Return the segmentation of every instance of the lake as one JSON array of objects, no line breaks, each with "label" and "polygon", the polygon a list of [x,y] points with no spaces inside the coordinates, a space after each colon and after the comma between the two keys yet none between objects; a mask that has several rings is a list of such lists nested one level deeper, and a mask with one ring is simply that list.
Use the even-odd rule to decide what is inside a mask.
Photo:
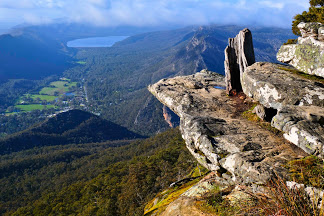
[{"label": "lake", "polygon": [[130,36],[109,36],[105,37],[94,37],[79,39],[74,40],[67,42],[67,46],[76,48],[77,47],[110,47],[114,45],[115,43],[123,40],[129,37]]}]

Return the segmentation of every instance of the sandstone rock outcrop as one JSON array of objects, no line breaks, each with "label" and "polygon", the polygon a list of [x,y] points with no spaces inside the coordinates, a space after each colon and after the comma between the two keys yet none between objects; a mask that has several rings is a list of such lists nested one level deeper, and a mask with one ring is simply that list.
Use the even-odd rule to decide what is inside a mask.
[{"label": "sandstone rock outcrop", "polygon": [[[149,86],[149,91],[164,104],[176,113],[180,118],[180,128],[187,147],[197,160],[201,164],[213,172],[217,176],[201,181],[184,193],[167,207],[162,215],[180,215],[190,209],[196,214],[200,215],[192,201],[211,192],[211,188],[215,183],[221,190],[230,188],[231,193],[226,197],[230,200],[237,195],[243,197],[247,195],[239,187],[246,188],[251,191],[262,191],[262,184],[267,182],[275,174],[286,177],[288,173],[284,165],[289,161],[311,154],[324,158],[324,86],[323,79],[315,78],[316,82],[303,76],[293,67],[279,64],[260,62],[254,63],[252,36],[246,28],[235,38],[229,40],[229,45],[225,51],[225,64],[226,74],[225,81],[221,75],[204,70],[194,75],[164,79],[155,84]],[[299,39],[299,44],[283,46],[278,54],[278,59],[295,66],[299,69],[303,68],[311,74],[319,75],[324,69],[323,64],[323,27],[319,24],[299,24],[303,37]],[[279,130],[284,132],[283,136],[274,135],[270,130],[260,126],[254,122],[242,117],[242,112],[247,109],[251,100],[260,104],[255,107],[253,112]],[[234,90],[246,93],[235,97],[228,97]],[[247,46],[244,45],[249,37],[251,41]],[[252,52],[246,50],[246,47],[252,48]],[[304,67],[305,61],[311,65]],[[321,191],[316,194],[323,195]]]},{"label": "sandstone rock outcrop", "polygon": [[149,91],[155,95],[159,100],[173,110],[180,118],[180,127],[183,137],[190,152],[195,156],[199,163],[211,170],[217,171],[221,173],[223,179],[237,183],[242,183],[246,184],[255,183],[264,183],[271,177],[274,172],[281,174],[286,173],[282,165],[287,161],[305,155],[305,153],[287,142],[283,138],[277,137],[267,130],[262,128],[254,123],[242,118],[238,111],[240,105],[244,106],[239,98],[233,99],[226,96],[226,92],[222,89],[224,82],[222,76],[208,71],[202,71],[202,72],[189,76],[164,79],[155,84],[149,86]]},{"label": "sandstone rock outcrop", "polygon": [[324,77],[324,25],[320,23],[300,23],[298,26],[301,32],[302,36],[298,38],[298,44],[291,44],[282,46],[277,54],[277,59],[282,62],[289,64],[306,73],[319,76]]},{"label": "sandstone rock outcrop", "polygon": [[242,85],[244,93],[260,103],[265,107],[277,110],[272,120],[272,126],[280,130],[285,132],[284,137],[308,153],[316,155],[324,158],[324,84],[304,78],[291,72],[294,68],[286,66],[270,63],[266,63],[258,62],[247,68],[243,76]]},{"label": "sandstone rock outcrop", "polygon": [[237,93],[238,92],[242,91],[241,82],[242,75],[247,67],[255,63],[255,58],[253,46],[252,35],[251,31],[246,28],[244,30],[240,31],[238,35],[234,38],[229,38],[228,45],[225,50],[225,60],[224,64],[225,68],[225,72],[226,88],[227,94],[231,94],[234,89]]}]

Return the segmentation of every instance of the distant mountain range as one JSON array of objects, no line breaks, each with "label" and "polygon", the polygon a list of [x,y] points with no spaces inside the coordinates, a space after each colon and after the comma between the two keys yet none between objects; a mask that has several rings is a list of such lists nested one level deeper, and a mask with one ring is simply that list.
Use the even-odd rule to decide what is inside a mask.
[{"label": "distant mountain range", "polygon": [[21,132],[12,135],[0,140],[0,154],[6,154],[33,148],[38,147],[58,145],[75,144],[101,142],[115,140],[126,140],[139,138],[143,138],[143,137],[109,121],[102,119],[97,116],[87,112],[79,110],[71,110],[56,115],[33,127]]},{"label": "distant mountain range", "polygon": [[[151,134],[169,126],[162,121],[162,107],[157,100],[152,97],[146,89],[147,86],[161,79],[175,76],[192,74],[205,68],[224,75],[224,50],[228,43],[228,38],[236,35],[244,27],[234,26],[215,26],[191,27],[173,30],[146,33],[132,36],[108,49],[78,49],[75,57],[88,63],[80,70],[71,70],[69,74],[72,77],[81,77],[85,78],[90,100],[104,117],[143,134]],[[276,28],[253,28],[252,30],[257,61],[276,62],[276,53],[282,43],[293,36],[289,30]]]},{"label": "distant mountain range", "polygon": [[1,83],[9,79],[21,79],[40,80],[52,75],[62,74],[71,64],[71,58],[67,54],[62,51],[60,47],[50,41],[47,42],[38,40],[24,36],[13,36],[9,34],[0,35],[0,83]]},{"label": "distant mountain range", "polygon": [[[85,26],[49,25],[17,28],[11,35],[0,35],[0,106],[3,110],[12,105],[22,95],[29,91],[41,88],[51,82],[51,76],[65,77],[82,84],[89,100],[85,106],[93,113],[100,113],[100,116],[79,110],[71,110],[57,115],[20,132],[12,134],[0,139],[0,214],[73,215],[85,213],[92,215],[113,215],[142,214],[145,203],[152,199],[160,190],[168,187],[171,183],[189,176],[195,172],[198,177],[197,163],[187,150],[178,130],[173,129],[145,140],[132,142],[129,140],[140,138],[168,129],[170,122],[164,122],[162,104],[147,91],[147,86],[163,78],[191,74],[205,68],[223,74],[224,50],[229,37],[233,37],[244,27],[232,26],[205,26],[150,32],[151,28],[144,29],[123,27],[115,29],[86,28]],[[257,61],[276,61],[275,54],[282,43],[293,36],[289,30],[273,28],[252,28]],[[67,48],[65,44],[68,40],[85,37],[109,35],[127,35],[132,36],[108,48]],[[36,122],[38,116],[24,113],[24,115],[36,116]]]},{"label": "distant mountain range", "polygon": [[[84,80],[92,111],[101,113],[102,117],[144,135],[151,135],[170,126],[163,120],[162,105],[147,92],[147,86],[163,78],[192,74],[205,68],[224,75],[224,50],[228,42],[228,37],[233,37],[244,27],[236,26],[222,26],[214,25],[198,27],[192,26],[184,28],[143,33],[154,29],[152,28],[120,27],[116,28],[101,28],[78,25],[66,25],[55,24],[51,25],[16,28],[11,35],[0,36],[0,80],[11,79],[38,79],[53,75],[63,75],[75,81]],[[289,29],[265,28],[251,28],[253,36],[256,57],[256,61],[276,61],[276,52],[284,41],[294,37]],[[103,36],[105,35],[132,35],[110,48],[66,48],[66,41],[73,39],[94,36]],[[86,63],[82,65],[70,63],[78,61]]]}]

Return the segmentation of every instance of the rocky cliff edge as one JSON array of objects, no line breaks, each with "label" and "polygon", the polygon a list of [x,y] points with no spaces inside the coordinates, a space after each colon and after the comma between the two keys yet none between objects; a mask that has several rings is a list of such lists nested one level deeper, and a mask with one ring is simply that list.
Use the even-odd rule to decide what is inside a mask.
[{"label": "rocky cliff edge", "polygon": [[[227,75],[225,83],[224,76],[205,70],[193,75],[164,79],[148,87],[149,91],[158,99],[176,113],[180,118],[180,128],[187,147],[200,164],[212,171],[213,182],[226,187],[244,185],[255,191],[259,190],[258,185],[266,183],[273,175],[287,176],[288,172],[284,165],[289,161],[311,154],[324,158],[324,79],[304,76],[295,68],[290,66],[263,62],[257,62],[245,69],[240,75],[242,93],[237,92],[231,97],[226,94],[226,89],[230,81]],[[245,113],[250,113],[253,108],[255,113],[269,123],[260,124],[246,117]],[[194,189],[189,189],[179,200],[190,199],[187,194],[198,194],[195,191],[206,188],[201,181]],[[239,57],[242,50],[238,50],[234,57]],[[233,189],[232,193],[239,192]]]}]

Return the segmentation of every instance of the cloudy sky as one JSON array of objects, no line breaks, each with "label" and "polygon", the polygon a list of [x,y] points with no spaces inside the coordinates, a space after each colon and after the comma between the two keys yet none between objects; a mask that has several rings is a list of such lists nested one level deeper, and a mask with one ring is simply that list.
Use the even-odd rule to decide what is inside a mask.
[{"label": "cloudy sky", "polygon": [[4,28],[23,23],[39,24],[52,22],[55,19],[62,19],[69,22],[77,22],[88,23],[101,26],[134,25],[139,26],[166,25],[170,24],[177,25],[206,24],[210,23],[229,24],[255,25],[270,26],[289,27],[291,23],[292,17],[296,14],[308,9],[308,0],[203,0],[0,0],[0,27]]}]

